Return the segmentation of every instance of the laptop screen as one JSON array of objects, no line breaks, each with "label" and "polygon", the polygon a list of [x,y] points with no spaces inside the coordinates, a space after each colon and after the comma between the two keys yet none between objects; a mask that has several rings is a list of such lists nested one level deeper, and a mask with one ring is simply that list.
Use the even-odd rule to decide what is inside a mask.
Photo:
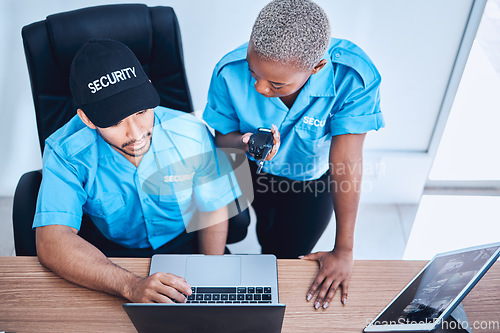
[{"label": "laptop screen", "polygon": [[415,323],[428,323],[437,319],[450,305],[473,279],[483,266],[488,262],[500,246],[494,246],[471,251],[440,256],[436,257],[389,307],[375,320],[374,325],[386,323],[408,324]]}]

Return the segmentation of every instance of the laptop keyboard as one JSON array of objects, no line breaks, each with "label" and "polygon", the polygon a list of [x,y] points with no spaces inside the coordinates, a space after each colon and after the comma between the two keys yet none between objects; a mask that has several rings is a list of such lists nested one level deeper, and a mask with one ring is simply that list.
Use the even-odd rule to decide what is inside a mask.
[{"label": "laptop keyboard", "polygon": [[187,297],[187,303],[217,303],[221,304],[255,303],[272,303],[271,287],[192,287],[192,294]]}]

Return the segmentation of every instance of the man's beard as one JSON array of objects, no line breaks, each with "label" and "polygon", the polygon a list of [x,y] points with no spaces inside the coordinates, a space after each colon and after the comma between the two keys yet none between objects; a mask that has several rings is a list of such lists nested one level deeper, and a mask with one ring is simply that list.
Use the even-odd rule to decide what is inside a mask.
[{"label": "man's beard", "polygon": [[98,128],[97,131],[103,140],[116,149],[125,154],[132,157],[137,157],[142,156],[147,153],[148,149],[138,154],[132,154],[123,149],[129,145],[142,140],[146,138],[150,141],[151,141],[151,136],[152,132],[148,131],[141,139],[137,140],[132,140],[123,144],[121,148],[109,142],[100,132]]}]

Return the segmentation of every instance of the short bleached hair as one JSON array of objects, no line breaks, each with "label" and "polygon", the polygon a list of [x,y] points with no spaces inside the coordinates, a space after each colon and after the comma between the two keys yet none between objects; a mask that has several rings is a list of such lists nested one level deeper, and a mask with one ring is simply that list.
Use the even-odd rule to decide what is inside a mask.
[{"label": "short bleached hair", "polygon": [[327,51],[331,36],[329,20],[323,9],[310,0],[273,0],[261,10],[255,22],[251,33],[250,42],[254,51],[260,56],[269,60],[292,65],[302,69],[312,69],[320,61]]}]

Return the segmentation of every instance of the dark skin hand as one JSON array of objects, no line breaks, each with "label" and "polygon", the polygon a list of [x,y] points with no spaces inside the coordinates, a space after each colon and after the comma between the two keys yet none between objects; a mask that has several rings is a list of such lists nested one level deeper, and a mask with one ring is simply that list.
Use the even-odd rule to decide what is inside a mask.
[{"label": "dark skin hand", "polygon": [[[340,299],[343,305],[347,303],[349,281],[351,277],[353,266],[353,254],[354,230],[360,195],[360,187],[362,175],[362,153],[365,134],[347,134],[333,137],[330,149],[330,173],[333,180],[332,187],[332,197],[336,220],[336,233],[335,246],[332,251],[312,253],[302,257],[302,259],[317,260],[320,266],[318,274],[312,283],[306,295],[307,302],[317,293],[314,305],[315,309],[328,307],[340,286],[342,293]],[[350,186],[335,186],[335,184],[347,184]]]},{"label": "dark skin hand", "polygon": [[[275,156],[279,149],[280,145],[280,134],[276,125],[272,124],[271,129],[273,136],[273,147],[271,151],[265,159],[267,161],[269,161]],[[248,152],[248,142],[253,133],[246,133],[241,136],[241,141],[244,145],[243,149]]]},{"label": "dark skin hand", "polygon": [[322,252],[312,253],[302,257],[301,259],[316,260],[320,263],[319,272],[309,289],[306,297],[307,301],[311,300],[313,296],[319,290],[314,306],[317,310],[321,306],[326,309],[333,299],[340,286],[342,291],[341,300],[342,304],[345,305],[347,301],[348,293],[348,287],[352,272],[353,262],[352,251],[335,250],[330,252]]}]

